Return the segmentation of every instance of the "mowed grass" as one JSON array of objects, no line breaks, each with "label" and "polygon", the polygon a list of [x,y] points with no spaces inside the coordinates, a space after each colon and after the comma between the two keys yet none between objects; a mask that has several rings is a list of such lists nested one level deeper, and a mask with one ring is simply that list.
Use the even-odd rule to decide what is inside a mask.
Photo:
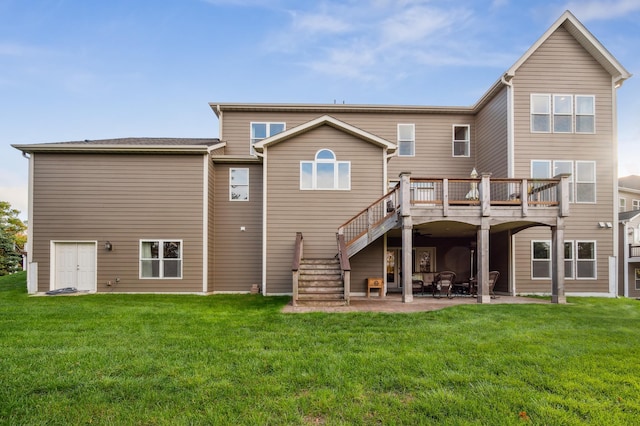
[{"label": "mowed grass", "polygon": [[24,273],[0,278],[0,423],[15,425],[54,424],[130,424],[134,425],[213,424],[219,425],[462,424],[627,425],[640,424],[640,301],[619,299],[570,298],[568,305],[463,305],[438,311],[408,314],[355,313],[337,314],[282,314],[280,310],[289,298],[256,296],[94,295],[71,297],[30,297],[26,295]]}]

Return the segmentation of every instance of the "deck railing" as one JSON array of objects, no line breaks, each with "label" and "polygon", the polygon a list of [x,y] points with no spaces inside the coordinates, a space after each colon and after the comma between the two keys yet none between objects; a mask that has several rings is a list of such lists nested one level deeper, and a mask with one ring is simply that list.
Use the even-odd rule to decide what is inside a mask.
[{"label": "deck railing", "polygon": [[636,246],[631,244],[629,246],[629,257],[640,257],[640,246]]},{"label": "deck railing", "polygon": [[[411,178],[411,204],[417,206],[439,206],[446,204],[453,206],[458,205],[472,206],[481,204],[482,196],[481,179]],[[493,206],[505,205],[518,206],[522,205],[523,187],[526,187],[526,203],[530,206],[559,206],[558,188],[561,179],[489,179],[489,203]]]}]

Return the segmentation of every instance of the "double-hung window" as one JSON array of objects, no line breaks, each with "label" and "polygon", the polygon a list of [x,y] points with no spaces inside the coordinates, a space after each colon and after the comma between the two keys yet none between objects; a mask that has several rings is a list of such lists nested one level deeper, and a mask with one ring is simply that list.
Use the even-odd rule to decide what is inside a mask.
[{"label": "double-hung window", "polygon": [[635,268],[635,290],[640,290],[640,268]]},{"label": "double-hung window", "polygon": [[591,95],[575,95],[575,107],[576,133],[595,133],[595,96]]},{"label": "double-hung window", "polygon": [[640,200],[636,199],[633,199],[632,202],[632,210],[640,210]]},{"label": "double-hung window", "polygon": [[626,199],[623,197],[619,197],[619,212],[625,212],[626,210]]},{"label": "double-hung window", "polygon": [[140,278],[171,279],[182,278],[182,241],[178,240],[140,240]]},{"label": "double-hung window", "polygon": [[250,154],[255,155],[256,153],[254,147],[255,144],[263,139],[270,137],[281,132],[285,130],[286,125],[282,122],[252,122],[250,125]]},{"label": "double-hung window", "polygon": [[470,157],[470,125],[453,125],[453,142],[452,149],[454,157]]},{"label": "double-hung window", "polygon": [[551,96],[547,94],[532,94],[530,100],[531,122],[531,132],[540,132],[547,133],[551,131]]},{"label": "double-hung window", "polygon": [[550,241],[532,241],[531,250],[532,256],[531,254],[532,263],[531,270],[533,279],[549,279],[551,276],[551,245]]},{"label": "double-hung window", "polygon": [[570,95],[553,95],[553,129],[554,133],[573,133],[573,97]]},{"label": "double-hung window", "polygon": [[564,275],[565,279],[574,279],[574,246],[573,241],[564,241],[564,262],[565,268]]},{"label": "double-hung window", "polygon": [[530,101],[531,127],[531,133],[572,133],[591,134],[595,133],[595,95],[551,94],[530,94]]},{"label": "double-hung window", "polygon": [[397,124],[398,144],[398,156],[415,156],[415,124]]},{"label": "double-hung window", "polygon": [[593,161],[576,161],[575,186],[576,184],[576,203],[596,203],[596,172],[595,167],[596,163]]},{"label": "double-hung window", "polygon": [[249,168],[231,168],[229,171],[229,201],[249,201]]},{"label": "double-hung window", "polygon": [[337,161],[335,153],[328,149],[321,149],[316,153],[314,161],[300,161],[300,190],[350,190],[350,169],[351,163],[348,161]]},{"label": "double-hung window", "polygon": [[596,279],[596,241],[576,241],[576,279]]},{"label": "double-hung window", "polygon": [[553,163],[554,173],[553,171],[553,176],[557,176],[561,174],[569,174],[568,180],[569,198],[569,202],[573,202],[574,200],[573,194],[574,190],[573,175],[573,161],[569,160],[555,160]]}]

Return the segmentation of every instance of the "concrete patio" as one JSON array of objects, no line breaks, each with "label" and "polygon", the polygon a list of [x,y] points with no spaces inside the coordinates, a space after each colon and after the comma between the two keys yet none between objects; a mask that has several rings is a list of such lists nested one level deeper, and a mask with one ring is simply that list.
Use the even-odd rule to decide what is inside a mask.
[{"label": "concrete patio", "polygon": [[[370,312],[403,313],[432,311],[463,304],[477,304],[477,299],[474,297],[434,298],[431,296],[414,296],[413,302],[409,303],[403,303],[400,294],[388,294],[385,298],[375,297],[368,298],[363,296],[351,297],[349,306],[333,306],[329,307],[311,306],[294,306],[290,303],[283,308],[282,313],[288,313],[329,312]],[[546,300],[528,297],[510,296],[500,295],[490,301],[491,304],[549,304],[551,300]]]}]

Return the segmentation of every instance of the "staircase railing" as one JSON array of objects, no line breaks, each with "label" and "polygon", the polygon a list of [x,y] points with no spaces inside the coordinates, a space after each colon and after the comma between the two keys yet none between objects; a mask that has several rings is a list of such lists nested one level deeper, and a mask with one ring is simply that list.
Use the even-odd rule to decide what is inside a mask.
[{"label": "staircase railing", "polygon": [[346,247],[368,233],[370,229],[381,223],[392,216],[397,214],[399,206],[399,183],[395,188],[377,200],[338,228],[338,234],[344,236],[345,243]]},{"label": "staircase railing", "polygon": [[351,270],[349,258],[345,241],[344,235],[340,234],[337,234],[338,258],[340,263],[340,267],[342,272],[342,276],[344,289],[344,298],[347,305],[349,304],[350,290],[350,272]]},{"label": "staircase railing", "polygon": [[292,282],[293,290],[292,302],[293,306],[296,306],[298,298],[299,272],[301,261],[303,257],[303,237],[301,232],[297,232],[296,235],[293,263],[292,264],[292,272],[293,278]]}]

